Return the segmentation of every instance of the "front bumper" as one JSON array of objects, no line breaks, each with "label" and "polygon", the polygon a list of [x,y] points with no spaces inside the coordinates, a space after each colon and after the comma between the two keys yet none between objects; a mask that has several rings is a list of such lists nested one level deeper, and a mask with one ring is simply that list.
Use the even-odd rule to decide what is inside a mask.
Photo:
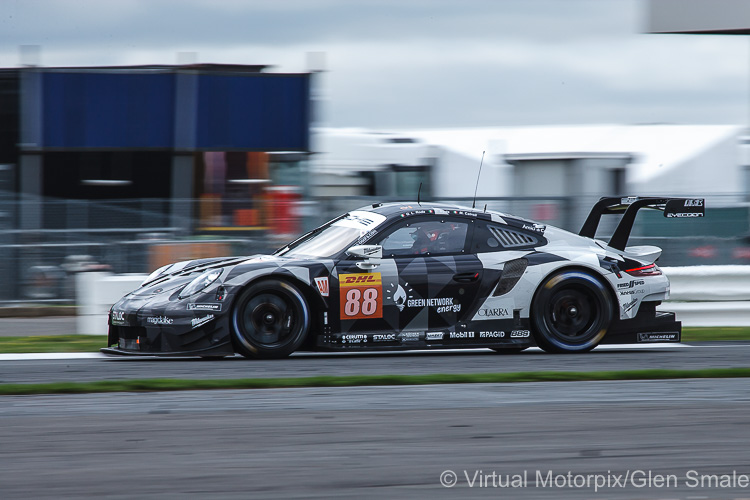
[{"label": "front bumper", "polygon": [[230,335],[228,303],[213,303],[213,309],[208,308],[210,304],[205,298],[178,300],[154,297],[139,297],[127,296],[114,305],[110,313],[107,347],[100,349],[102,353],[121,355],[196,356],[222,356],[234,354]]}]

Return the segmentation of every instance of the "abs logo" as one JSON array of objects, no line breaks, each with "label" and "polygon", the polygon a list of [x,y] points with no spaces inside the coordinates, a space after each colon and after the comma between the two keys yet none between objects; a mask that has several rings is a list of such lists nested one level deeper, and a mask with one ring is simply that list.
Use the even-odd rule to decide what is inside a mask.
[{"label": "abs logo", "polygon": [[705,201],[702,199],[686,199],[684,205],[684,207],[703,207],[703,203]]}]

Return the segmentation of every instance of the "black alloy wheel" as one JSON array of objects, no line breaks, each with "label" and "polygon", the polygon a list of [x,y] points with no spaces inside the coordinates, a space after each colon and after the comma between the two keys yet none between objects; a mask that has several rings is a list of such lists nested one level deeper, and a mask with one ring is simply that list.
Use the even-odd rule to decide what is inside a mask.
[{"label": "black alloy wheel", "polygon": [[309,330],[310,316],[308,305],[304,297],[296,287],[282,280],[263,280],[248,287],[238,298],[232,315],[233,339],[236,350],[246,357],[261,358],[275,358],[286,357],[297,349],[303,342]]},{"label": "black alloy wheel", "polygon": [[600,279],[587,272],[576,270],[564,270],[548,278],[537,291],[532,302],[531,320],[534,337],[538,345],[545,351],[555,353],[564,353],[587,352],[598,345],[606,333],[613,318],[613,300],[609,291]]}]

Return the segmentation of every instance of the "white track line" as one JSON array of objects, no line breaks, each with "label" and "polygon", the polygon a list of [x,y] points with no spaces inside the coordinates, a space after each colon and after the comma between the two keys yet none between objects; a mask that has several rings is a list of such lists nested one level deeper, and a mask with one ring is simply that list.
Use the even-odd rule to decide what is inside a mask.
[{"label": "white track line", "polygon": [[[24,353],[0,354],[0,361],[58,360],[89,359],[133,359],[133,356],[112,356],[101,353],[81,352],[77,353]],[[487,349],[451,349],[449,350],[421,350],[399,351],[378,351],[314,353],[298,353],[294,356],[336,356],[358,354],[363,355],[390,354],[441,353],[462,353],[482,351]],[[595,350],[621,350],[644,349],[685,348],[698,347],[684,344],[670,343],[655,343],[653,344],[639,344],[605,345],[598,346]],[[536,347],[531,347],[528,352],[541,351]],[[750,345],[744,345],[739,347],[750,347]]]}]

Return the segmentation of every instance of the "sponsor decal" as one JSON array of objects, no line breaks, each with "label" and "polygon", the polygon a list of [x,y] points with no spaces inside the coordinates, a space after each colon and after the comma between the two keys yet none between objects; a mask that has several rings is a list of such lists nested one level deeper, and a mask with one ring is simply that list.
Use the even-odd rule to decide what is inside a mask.
[{"label": "sponsor decal", "polygon": [[211,311],[220,312],[222,308],[222,304],[218,303],[191,303],[187,305],[187,310],[204,310]]},{"label": "sponsor decal", "polygon": [[329,283],[329,279],[326,275],[326,277],[318,277],[314,278],[317,287],[319,292],[322,297],[329,297],[330,292]]},{"label": "sponsor decal", "polygon": [[396,334],[394,333],[390,333],[388,334],[374,334],[373,333],[372,338],[374,342],[387,342],[396,341],[397,339]]},{"label": "sponsor decal", "polygon": [[382,249],[376,248],[366,248],[362,250],[362,254],[365,256],[369,256],[378,254],[381,250]]},{"label": "sponsor decal", "polygon": [[382,282],[381,273],[373,273],[339,274],[340,298],[340,316],[342,320],[383,318],[382,303]]},{"label": "sponsor decal", "polygon": [[638,197],[632,196],[628,197],[625,197],[621,198],[621,204],[624,205],[629,205],[638,200]]},{"label": "sponsor decal", "polygon": [[674,332],[658,333],[650,332],[648,333],[638,333],[638,342],[675,342],[679,341],[679,332]]},{"label": "sponsor decal", "polygon": [[623,313],[626,313],[633,309],[638,302],[638,299],[634,298],[629,302],[627,303],[622,306]]},{"label": "sponsor decal", "polygon": [[391,283],[387,292],[387,298],[393,301],[401,312],[406,306],[407,300],[413,297],[412,293],[413,289],[409,285],[408,283],[405,283],[406,289],[400,284],[396,285],[396,284]]},{"label": "sponsor decal", "polygon": [[535,232],[542,234],[544,233],[546,229],[546,225],[537,223],[533,223],[535,224],[524,224],[522,225],[522,229],[523,229]]},{"label": "sponsor decal", "polygon": [[487,318],[505,318],[512,317],[512,311],[507,308],[499,307],[495,308],[485,308],[481,309],[477,312],[477,316]]},{"label": "sponsor decal", "polygon": [[193,328],[195,328],[199,326],[201,326],[209,322],[215,318],[215,315],[211,314],[210,314],[200,318],[195,318],[191,320],[191,324]]},{"label": "sponsor decal", "polygon": [[449,332],[449,338],[454,339],[464,339],[475,338],[475,332],[471,331],[463,331],[459,332]]},{"label": "sponsor decal", "polygon": [[510,338],[526,338],[530,337],[531,334],[529,330],[514,330],[510,332]]},{"label": "sponsor decal", "polygon": [[419,341],[420,337],[420,332],[402,332],[399,337],[402,342],[408,342]]},{"label": "sponsor decal", "polygon": [[376,273],[343,274],[339,276],[340,287],[354,287],[372,285],[382,285],[381,273]]},{"label": "sponsor decal", "polygon": [[685,218],[698,217],[702,217],[702,213],[667,213],[666,217],[671,218]]},{"label": "sponsor decal", "polygon": [[347,343],[351,344],[356,343],[367,343],[367,334],[346,334],[341,336],[341,343]]},{"label": "sponsor decal", "polygon": [[684,207],[703,207],[703,204],[704,200],[702,199],[686,199],[684,203]]},{"label": "sponsor decal", "polygon": [[641,289],[638,289],[634,290],[620,290],[619,293],[622,296],[640,294],[644,294],[646,290]]},{"label": "sponsor decal", "polygon": [[122,311],[116,311],[112,310],[110,315],[111,319],[111,321],[113,324],[117,323],[121,323],[125,321],[124,315],[126,314]]},{"label": "sponsor decal", "polygon": [[438,340],[443,340],[444,336],[444,332],[427,332],[425,338],[425,340],[431,341]]},{"label": "sponsor decal", "polygon": [[376,233],[377,235],[377,229],[373,229],[366,232],[363,231],[364,234],[360,234],[362,235],[357,239],[355,243],[358,245],[363,243],[367,241],[372,238]]},{"label": "sponsor decal", "polygon": [[408,300],[407,305],[409,307],[426,307],[449,306],[453,306],[454,298],[450,297],[445,298],[438,298],[420,299],[416,299]]},{"label": "sponsor decal", "polygon": [[479,338],[504,338],[505,336],[505,332],[503,331],[480,331],[479,334]]},{"label": "sponsor decal", "polygon": [[644,285],[645,284],[645,280],[630,280],[629,282],[623,283],[619,283],[617,286],[618,289],[629,288],[636,286]]},{"label": "sponsor decal", "polygon": [[146,318],[146,322],[150,324],[159,325],[169,325],[173,324],[174,320],[165,316],[159,316],[155,317],[150,317]]},{"label": "sponsor decal", "polygon": [[367,231],[373,229],[386,220],[386,216],[383,215],[365,211],[352,211],[344,217],[333,223],[334,226],[338,226],[354,228],[360,230],[362,235]]},{"label": "sponsor decal", "polygon": [[436,308],[436,312],[440,314],[447,313],[451,313],[449,312],[455,313],[460,312],[461,308],[461,304],[457,304],[453,305],[441,306]]}]

